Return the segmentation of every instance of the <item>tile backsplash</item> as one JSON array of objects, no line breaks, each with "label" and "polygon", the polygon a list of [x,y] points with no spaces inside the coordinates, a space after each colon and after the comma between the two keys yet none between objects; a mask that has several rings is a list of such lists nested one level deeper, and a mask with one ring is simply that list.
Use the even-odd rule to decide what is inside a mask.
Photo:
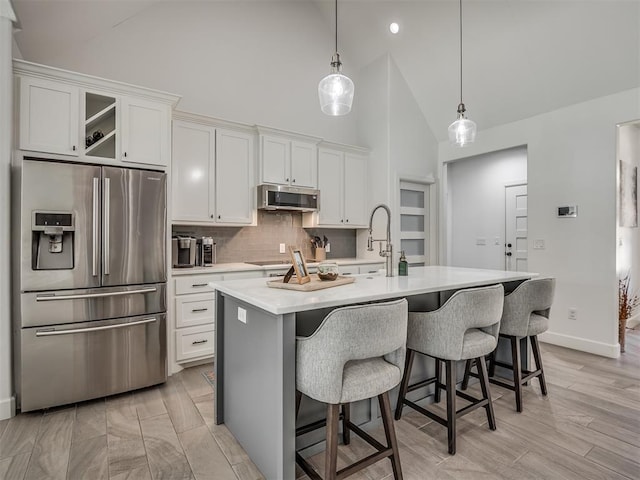
[{"label": "tile backsplash", "polygon": [[[311,239],[315,236],[322,238],[326,236],[331,246],[331,251],[326,255],[328,260],[332,258],[356,258],[356,230],[332,229],[317,228],[307,229],[302,228],[302,213],[281,211],[275,212],[258,211],[257,226],[235,227],[174,226],[171,233],[176,234],[199,236],[211,236],[216,244],[217,254],[217,263],[226,263],[277,260],[289,260],[288,246],[296,246],[301,248],[306,259],[311,262],[315,257],[311,243]],[[279,254],[279,244],[284,242],[287,246],[287,254]]]}]

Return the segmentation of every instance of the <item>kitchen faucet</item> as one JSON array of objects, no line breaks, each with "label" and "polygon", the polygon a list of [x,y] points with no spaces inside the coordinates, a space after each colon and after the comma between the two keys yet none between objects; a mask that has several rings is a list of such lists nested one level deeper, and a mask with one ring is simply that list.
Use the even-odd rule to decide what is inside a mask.
[{"label": "kitchen faucet", "polygon": [[[369,235],[367,243],[367,251],[373,251],[373,242],[380,242],[380,248],[379,255],[385,258],[386,277],[392,277],[393,275],[392,257],[393,251],[391,240],[390,228],[391,220],[391,213],[389,207],[384,204],[378,204],[371,212],[369,223]],[[387,219],[386,240],[372,238],[372,227],[373,217],[375,213],[379,208],[383,208],[387,214]],[[383,251],[382,245],[382,241],[386,241],[386,247]]]}]

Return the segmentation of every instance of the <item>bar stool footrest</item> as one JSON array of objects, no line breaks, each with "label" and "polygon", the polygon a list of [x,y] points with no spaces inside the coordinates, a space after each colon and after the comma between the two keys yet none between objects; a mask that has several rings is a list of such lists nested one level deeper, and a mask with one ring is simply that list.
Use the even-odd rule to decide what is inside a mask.
[{"label": "bar stool footrest", "polygon": [[[380,460],[393,455],[393,449],[389,446],[385,446],[358,426],[347,420],[344,422],[349,430],[356,434],[377,451],[336,472],[336,479],[340,480],[377,462]],[[296,462],[309,477],[312,480],[323,480],[322,478],[309,462],[296,450]],[[296,430],[296,435],[309,432],[326,425],[326,418],[301,427]],[[342,413],[339,418],[342,420]]]}]

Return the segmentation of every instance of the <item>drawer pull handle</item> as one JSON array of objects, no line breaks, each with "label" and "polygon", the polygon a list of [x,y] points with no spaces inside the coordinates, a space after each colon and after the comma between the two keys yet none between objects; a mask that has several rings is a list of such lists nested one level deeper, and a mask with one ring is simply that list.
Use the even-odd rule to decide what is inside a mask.
[{"label": "drawer pull handle", "polygon": [[196,288],[199,287],[205,287],[209,284],[207,283],[201,283],[197,284],[192,284],[192,287]]},{"label": "drawer pull handle", "polygon": [[201,340],[193,341],[192,344],[193,345],[203,344],[208,342],[208,340],[206,339]]},{"label": "drawer pull handle", "polygon": [[208,308],[200,308],[196,309],[192,309],[191,312],[194,313],[199,312],[203,312],[208,310]]}]

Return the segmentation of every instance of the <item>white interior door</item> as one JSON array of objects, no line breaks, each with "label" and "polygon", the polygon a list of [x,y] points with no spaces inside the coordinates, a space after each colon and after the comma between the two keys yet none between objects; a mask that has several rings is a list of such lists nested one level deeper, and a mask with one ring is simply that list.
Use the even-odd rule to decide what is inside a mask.
[{"label": "white interior door", "polygon": [[509,271],[527,271],[528,247],[527,184],[509,186],[505,187],[505,225],[506,229],[505,234],[505,269]]}]

